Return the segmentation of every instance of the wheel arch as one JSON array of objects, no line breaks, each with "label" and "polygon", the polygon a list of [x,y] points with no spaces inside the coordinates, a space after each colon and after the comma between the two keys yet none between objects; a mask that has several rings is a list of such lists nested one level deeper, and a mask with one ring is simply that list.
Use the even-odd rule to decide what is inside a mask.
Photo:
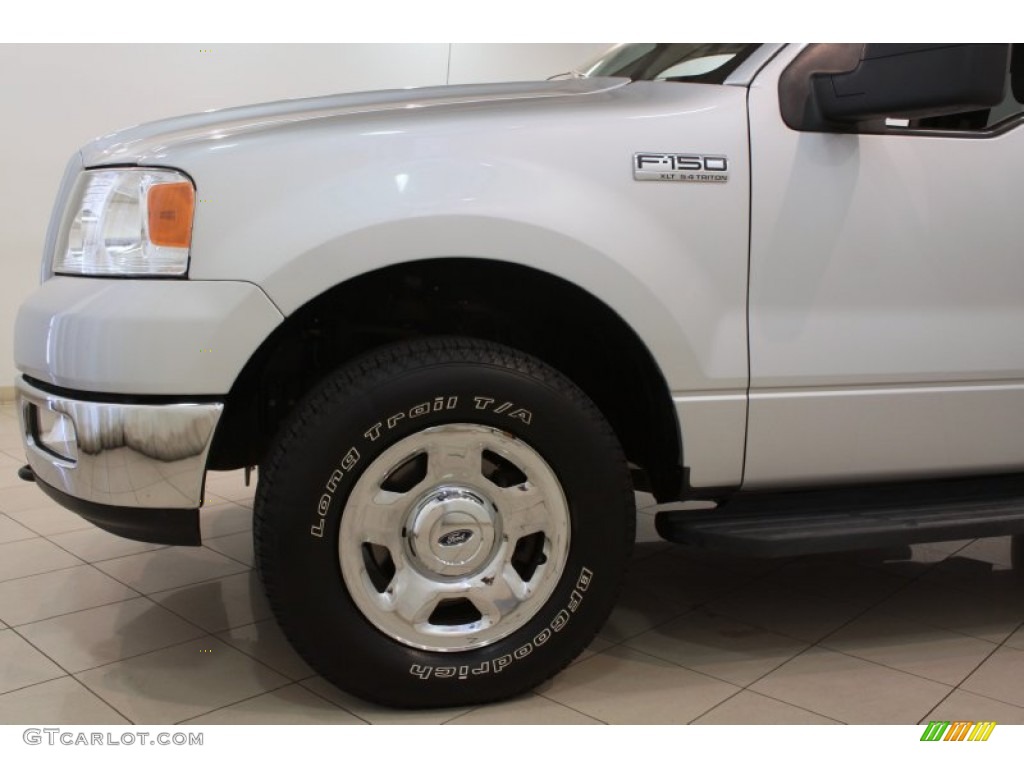
[{"label": "wheel arch", "polygon": [[565,374],[587,393],[613,426],[630,461],[643,470],[650,488],[660,500],[678,498],[683,478],[683,444],[669,386],[649,348],[618,312],[586,290],[556,275],[520,264],[489,259],[437,258],[401,263],[366,272],[327,289],[291,313],[251,357],[232,387],[211,451],[210,469],[226,469],[259,464],[276,430],[297,402],[333,369],[384,344],[432,335],[460,335],[501,343],[531,354]]}]

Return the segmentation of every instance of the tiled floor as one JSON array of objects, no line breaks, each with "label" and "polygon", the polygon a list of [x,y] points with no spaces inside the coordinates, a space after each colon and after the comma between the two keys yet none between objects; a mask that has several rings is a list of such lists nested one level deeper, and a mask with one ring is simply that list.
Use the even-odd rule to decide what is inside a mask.
[{"label": "tiled floor", "polygon": [[273,621],[254,576],[250,526],[252,494],[238,473],[218,475],[208,481],[202,548],[165,548],[124,540],[105,533],[60,508],[14,474],[22,462],[11,404],[0,405],[0,723],[649,723],[916,723],[933,719],[969,719],[1024,724],[1024,578],[1010,570],[1007,539],[964,541],[895,551],[768,561],[725,557],[685,550],[657,540],[650,510],[639,511],[636,555],[619,604],[609,623],[585,654],[561,675],[516,700],[479,708],[409,712],[384,709],[352,698],[319,678],[290,648]]}]

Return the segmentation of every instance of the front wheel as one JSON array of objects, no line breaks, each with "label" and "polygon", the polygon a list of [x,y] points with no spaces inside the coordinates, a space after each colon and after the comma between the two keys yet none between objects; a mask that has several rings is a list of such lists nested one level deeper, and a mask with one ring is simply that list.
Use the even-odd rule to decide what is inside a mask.
[{"label": "front wheel", "polygon": [[259,478],[254,529],[259,570],[277,619],[297,649],[317,671],[343,689],[368,700],[405,707],[469,705],[508,697],[537,685],[566,666],[594,636],[611,610],[632,543],[635,509],[627,465],[611,428],[590,400],[562,375],[535,359],[508,348],[467,339],[436,339],[389,346],[335,372],[302,403],[280,434]]}]

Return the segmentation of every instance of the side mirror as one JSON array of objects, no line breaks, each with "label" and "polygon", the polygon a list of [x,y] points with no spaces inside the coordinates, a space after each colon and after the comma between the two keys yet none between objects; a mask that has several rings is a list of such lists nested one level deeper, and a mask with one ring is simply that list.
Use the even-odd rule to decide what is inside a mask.
[{"label": "side mirror", "polygon": [[862,57],[856,68],[847,73],[813,75],[813,89],[823,116],[828,120],[851,121],[890,116],[908,118],[940,115],[992,107],[1002,101],[1009,56],[1009,44],[971,44],[957,45],[923,44],[865,44]]},{"label": "side mirror", "polygon": [[933,44],[912,44],[815,45],[801,53],[780,79],[780,98],[786,123],[797,130],[838,130],[864,120],[888,117],[914,118],[938,116],[994,107],[1003,100],[1010,53],[1010,44]]}]

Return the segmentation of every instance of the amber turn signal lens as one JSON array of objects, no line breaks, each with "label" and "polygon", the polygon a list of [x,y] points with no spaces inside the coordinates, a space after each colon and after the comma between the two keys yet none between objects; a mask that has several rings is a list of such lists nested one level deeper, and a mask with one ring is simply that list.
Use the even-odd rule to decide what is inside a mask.
[{"label": "amber turn signal lens", "polygon": [[187,182],[154,184],[148,191],[148,214],[149,238],[152,245],[174,248],[188,248],[190,244],[195,199],[193,186]]}]

